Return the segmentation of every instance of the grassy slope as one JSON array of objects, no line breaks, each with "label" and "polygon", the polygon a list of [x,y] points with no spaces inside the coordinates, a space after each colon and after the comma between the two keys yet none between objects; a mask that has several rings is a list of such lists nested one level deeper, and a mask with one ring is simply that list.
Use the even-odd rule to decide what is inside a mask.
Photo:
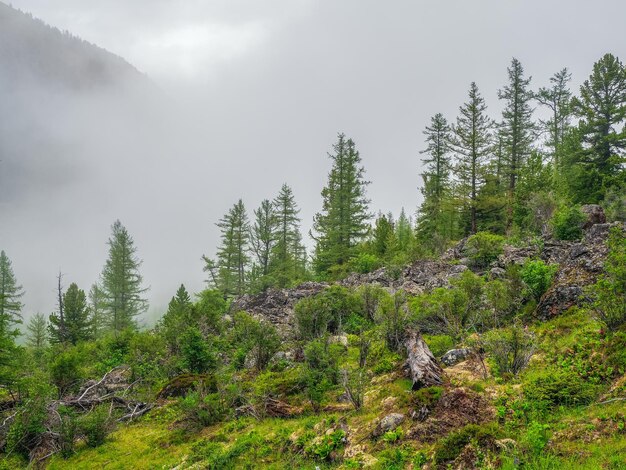
[{"label": "grassy slope", "polygon": [[[420,442],[410,436],[410,428],[415,424],[408,418],[401,426],[404,432],[394,443],[393,436],[375,441],[369,437],[375,420],[389,412],[408,413],[412,394],[408,381],[393,373],[375,377],[366,395],[366,406],[359,412],[349,410],[306,414],[298,418],[257,420],[244,418],[212,426],[197,432],[187,432],[174,424],[178,417],[175,404],[168,405],[137,423],[120,428],[110,436],[104,445],[95,449],[80,448],[68,461],[56,456],[49,463],[50,469],[83,468],[172,468],[182,463],[181,468],[305,468],[326,467],[359,468],[359,463],[381,468],[415,468],[431,457],[436,444]],[[561,406],[539,414],[533,412],[503,411],[506,416],[499,424],[501,436],[516,441],[506,450],[500,449],[488,451],[483,460],[484,467],[566,469],[626,468],[626,420],[624,416],[624,402],[617,402],[570,407]],[[597,344],[599,327],[585,312],[575,312],[539,325],[535,329],[541,339],[540,350],[522,377],[506,382],[492,378],[485,380],[458,367],[449,370],[452,387],[463,385],[488,397],[496,405],[501,404],[503,395],[513,401],[520,398],[524,381],[543,370],[549,362],[560,362],[566,367],[601,367],[606,358],[585,355],[585,345],[602,350]],[[348,433],[350,452],[358,456],[342,459],[344,445],[339,441],[334,452],[329,452],[322,442],[324,436],[337,430],[342,421]],[[598,399],[609,391],[610,383],[598,383],[596,390]],[[347,357],[354,358],[354,352],[351,347]],[[540,423],[539,431],[534,423]]]}]

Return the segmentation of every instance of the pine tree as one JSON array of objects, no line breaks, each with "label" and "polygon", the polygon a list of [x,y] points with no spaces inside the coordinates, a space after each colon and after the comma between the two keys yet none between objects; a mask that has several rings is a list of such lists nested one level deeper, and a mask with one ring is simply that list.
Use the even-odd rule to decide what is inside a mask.
[{"label": "pine tree", "polygon": [[23,305],[20,300],[24,294],[22,286],[18,284],[12,268],[12,264],[4,251],[0,251],[0,330],[6,333],[12,325],[21,323],[21,312]]},{"label": "pine tree", "polygon": [[45,348],[47,344],[48,324],[47,320],[44,314],[40,313],[37,313],[31,317],[26,327],[27,329],[27,344],[37,353],[41,352],[41,350]]},{"label": "pine tree", "polygon": [[395,231],[399,249],[404,253],[409,254],[409,251],[412,249],[414,241],[414,237],[411,219],[407,217],[404,208],[402,208],[395,227]]},{"label": "pine tree", "polygon": [[548,108],[550,112],[550,117],[546,120],[540,120],[541,127],[547,132],[548,138],[546,143],[550,150],[555,171],[558,171],[559,164],[559,157],[562,150],[562,146],[566,132],[569,128],[571,116],[571,92],[567,86],[572,77],[567,68],[563,68],[552,77],[550,79],[551,84],[550,88],[542,87],[535,96],[536,100],[542,105]]},{"label": "pine tree", "polygon": [[391,214],[386,215],[379,213],[374,225],[372,232],[371,241],[372,249],[375,255],[382,259],[386,257],[388,250],[388,244],[390,240],[390,236],[394,230],[394,222]]},{"label": "pine tree", "polygon": [[524,70],[518,59],[512,58],[511,66],[507,69],[509,82],[503,89],[498,91],[498,97],[505,102],[500,129],[503,140],[504,152],[504,175],[508,181],[508,196],[507,229],[512,224],[513,201],[515,196],[515,189],[520,169],[531,152],[534,139],[535,126],[532,120],[533,109],[531,103],[534,96],[529,87],[532,78],[524,78]]},{"label": "pine tree", "polygon": [[118,219],[112,226],[112,234],[108,241],[109,254],[101,276],[101,287],[103,294],[103,304],[110,327],[116,335],[126,328],[137,329],[136,317],[147,310],[147,301],[143,296],[148,289],[143,287],[143,279],[139,271],[142,262],[136,255],[137,251],[133,239]]},{"label": "pine tree", "polygon": [[461,191],[465,194],[465,203],[469,211],[470,219],[470,233],[477,233],[477,200],[479,189],[483,183],[486,160],[492,152],[492,134],[493,122],[486,114],[487,107],[484,100],[480,94],[476,83],[472,81],[469,92],[469,101],[460,107],[460,113],[454,126],[451,144],[457,158],[456,169]]},{"label": "pine tree", "polygon": [[333,165],[328,177],[328,181],[321,194],[323,199],[322,211],[315,214],[312,235],[316,242],[314,265],[316,272],[323,277],[330,275],[334,271],[342,271],[355,254],[355,247],[368,233],[368,221],[371,216],[368,211],[369,200],[365,197],[365,189],[369,182],[364,179],[365,170],[361,165],[361,159],[353,141],[345,138],[345,134],[339,134],[337,143],[333,147],[334,153],[329,155]]},{"label": "pine tree", "polygon": [[244,204],[241,198],[217,224],[221,230],[221,243],[217,255],[217,287],[225,297],[241,295],[246,291],[246,271],[249,261],[248,253],[250,236],[250,228]]},{"label": "pine tree", "polygon": [[573,99],[574,113],[581,118],[577,130],[577,136],[580,141],[580,147],[571,152],[572,158],[571,164],[576,165],[577,170],[570,179],[580,189],[574,197],[581,202],[590,203],[601,201],[608,188],[625,184],[626,177],[624,168],[626,145],[626,84],[626,70],[618,58],[611,54],[607,54],[594,64],[592,73],[580,88],[580,97]]},{"label": "pine tree", "polygon": [[418,231],[421,242],[432,248],[442,243],[435,239],[442,237],[448,240],[451,236],[449,219],[452,213],[444,207],[450,195],[450,174],[451,166],[450,155],[451,129],[443,115],[439,113],[431,118],[431,123],[424,131],[427,147],[419,153],[427,155],[422,161],[425,166],[425,170],[421,175],[424,183],[421,189],[423,201],[419,208]]},{"label": "pine tree", "polygon": [[287,184],[283,184],[279,193],[273,201],[274,215],[274,232],[275,244],[271,253],[271,266],[272,276],[275,280],[276,285],[281,288],[287,287],[296,281],[302,278],[301,257],[304,248],[301,241],[299,211],[292,190]]}]

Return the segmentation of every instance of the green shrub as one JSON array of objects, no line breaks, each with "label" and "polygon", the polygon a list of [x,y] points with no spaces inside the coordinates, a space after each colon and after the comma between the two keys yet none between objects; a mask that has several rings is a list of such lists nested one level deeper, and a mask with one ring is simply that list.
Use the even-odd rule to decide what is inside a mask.
[{"label": "green shrub", "polygon": [[104,443],[107,435],[110,431],[113,422],[109,415],[109,405],[103,404],[97,407],[91,412],[82,417],[79,423],[80,428],[84,436],[87,446],[92,447],[98,447]]},{"label": "green shrub", "polygon": [[424,340],[435,357],[439,357],[443,356],[446,352],[454,348],[455,344],[451,336],[447,335],[423,335]]},{"label": "green shrub", "polygon": [[525,331],[521,326],[517,325],[510,328],[489,331],[482,337],[483,347],[493,361],[495,366],[495,372],[501,376],[507,374],[518,375],[528,364],[537,347],[534,335]]},{"label": "green shrub", "polygon": [[202,373],[214,370],[217,364],[215,356],[199,329],[195,327],[189,327],[183,335],[181,339],[181,346],[184,365],[191,373]]},{"label": "green shrub", "polygon": [[357,273],[365,274],[374,271],[382,266],[380,259],[376,255],[367,253],[359,253],[355,258],[350,261],[350,270]]},{"label": "green shrub", "polygon": [[464,252],[471,262],[472,266],[479,268],[485,268],[492,262],[496,260],[503,250],[504,241],[504,237],[487,232],[478,232],[468,238],[464,248]]},{"label": "green shrub", "polygon": [[277,352],[281,344],[281,340],[274,326],[269,322],[257,320],[245,312],[237,312],[234,317],[233,340],[239,345],[236,354],[236,359],[237,365],[243,365],[242,361],[248,354],[252,355],[254,367],[258,370],[263,370],[268,364],[273,355]]},{"label": "green shrub", "polygon": [[358,333],[347,329],[352,325],[359,326],[354,318],[346,325],[348,318],[354,315],[363,316],[363,302],[360,296],[342,286],[334,285],[314,296],[300,300],[294,307],[294,313],[299,336],[303,339],[313,339],[321,336],[328,332],[335,334],[344,331],[351,333]]},{"label": "green shrub", "polygon": [[577,205],[571,206],[564,206],[558,209],[554,214],[551,220],[551,224],[556,238],[562,240],[576,240],[582,238],[582,225],[585,220],[585,216]]},{"label": "green shrub", "polygon": [[81,358],[75,349],[73,348],[57,355],[50,367],[51,378],[53,383],[58,389],[59,397],[78,390],[79,385],[83,377],[82,372],[80,367],[81,363]]},{"label": "green shrub", "polygon": [[322,436],[321,439],[316,439],[305,448],[305,452],[311,456],[321,460],[325,460],[329,459],[333,451],[337,450],[345,444],[346,440],[346,435],[345,431],[341,429],[337,429],[330,433]]},{"label": "green shrub", "polygon": [[548,443],[548,434],[549,426],[535,421],[533,421],[528,426],[524,440],[526,445],[532,454],[536,455],[540,455]]},{"label": "green shrub", "polygon": [[541,260],[527,260],[520,270],[520,276],[530,291],[534,299],[538,301],[551,285],[554,275],[558,269],[558,265],[549,265]]},{"label": "green shrub", "polygon": [[545,405],[549,407],[562,405],[567,406],[576,406],[590,403],[593,399],[595,395],[595,388],[583,380],[578,375],[571,371],[557,368],[544,369],[529,378],[523,386],[524,395],[529,401]]},{"label": "green shrub", "polygon": [[499,433],[498,427],[493,423],[481,426],[472,424],[467,425],[459,430],[453,432],[438,442],[435,448],[434,461],[437,464],[442,464],[456,459],[468,443],[473,443],[482,448],[493,448]]}]

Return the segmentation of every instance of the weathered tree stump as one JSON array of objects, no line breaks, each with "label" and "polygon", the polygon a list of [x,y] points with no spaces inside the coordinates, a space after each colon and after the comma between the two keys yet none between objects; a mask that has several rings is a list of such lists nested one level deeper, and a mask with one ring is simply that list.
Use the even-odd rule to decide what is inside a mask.
[{"label": "weathered tree stump", "polygon": [[406,336],[405,345],[408,355],[407,364],[413,384],[411,389],[416,390],[421,388],[443,384],[443,371],[419,333],[412,329]]}]

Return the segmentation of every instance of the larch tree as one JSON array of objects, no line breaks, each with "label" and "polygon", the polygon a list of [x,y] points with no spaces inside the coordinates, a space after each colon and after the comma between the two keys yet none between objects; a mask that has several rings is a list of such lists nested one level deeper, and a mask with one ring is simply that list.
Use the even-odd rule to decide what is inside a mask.
[{"label": "larch tree", "polygon": [[429,245],[442,245],[434,240],[440,236],[447,239],[451,236],[449,219],[452,212],[449,207],[450,183],[451,159],[450,154],[451,128],[443,115],[439,113],[431,118],[430,125],[426,127],[423,133],[426,137],[426,148],[419,152],[425,156],[422,161],[424,168],[422,175],[423,185],[421,189],[423,201],[419,208],[418,233],[422,243]]},{"label": "larch tree", "polygon": [[137,329],[136,317],[147,310],[148,303],[144,296],[148,289],[143,286],[143,278],[139,271],[142,262],[137,256],[137,250],[132,237],[118,219],[112,226],[112,234],[108,241],[109,251],[107,260],[101,276],[100,284],[103,295],[103,305],[110,328],[116,335],[126,329]]},{"label": "larch tree", "polygon": [[594,64],[592,73],[580,88],[580,97],[573,99],[573,111],[580,119],[576,133],[580,141],[580,148],[573,152],[572,164],[579,169],[572,179],[577,179],[581,195],[580,202],[594,203],[601,201],[607,190],[613,186],[624,185],[626,178],[624,170],[626,143],[626,70],[618,58],[611,54],[607,54]]},{"label": "larch tree", "polygon": [[314,216],[313,229],[311,233],[316,242],[314,261],[314,266],[317,273],[322,276],[332,275],[333,271],[342,271],[355,254],[355,246],[367,235],[369,228],[368,222],[371,217],[369,210],[369,201],[366,197],[366,186],[370,183],[364,179],[365,170],[361,164],[361,158],[352,139],[346,139],[345,134],[339,134],[337,143],[333,147],[333,153],[329,154],[333,166],[328,176],[328,181],[321,194],[323,199],[322,210]]},{"label": "larch tree", "polygon": [[275,242],[275,238],[274,227],[276,223],[276,218],[273,203],[266,198],[254,212],[254,221],[251,228],[250,241],[250,246],[255,258],[255,263],[258,267],[260,276],[265,277],[269,274],[270,258]]},{"label": "larch tree", "polygon": [[287,184],[283,184],[279,193],[273,201],[274,219],[274,238],[275,244],[271,253],[271,272],[276,285],[281,288],[288,287],[295,281],[303,277],[301,259],[303,248],[301,239],[299,211],[291,188]]},{"label": "larch tree", "polygon": [[456,155],[456,171],[459,182],[459,192],[464,195],[466,208],[469,212],[469,230],[472,234],[477,232],[477,205],[478,193],[483,183],[484,177],[484,170],[487,160],[493,150],[492,134],[493,122],[486,114],[487,106],[477,87],[476,83],[472,81],[469,91],[469,100],[459,108],[460,113],[453,128],[453,134],[451,140],[451,146]]},{"label": "larch tree", "polygon": [[16,325],[22,322],[21,311],[23,307],[21,300],[24,294],[22,286],[18,284],[12,267],[12,263],[4,251],[0,251],[0,385],[8,386],[14,382],[16,371],[14,365],[16,358],[15,350],[16,352],[15,338],[19,335],[19,331]]},{"label": "larch tree", "polygon": [[541,87],[535,97],[540,104],[548,109],[550,116],[548,119],[539,121],[543,130],[547,133],[546,145],[550,150],[555,173],[560,165],[559,157],[562,150],[562,146],[566,132],[569,128],[571,119],[571,102],[572,94],[568,86],[571,79],[571,74],[566,67],[564,68],[550,78],[551,87]]},{"label": "larch tree", "polygon": [[217,254],[217,287],[225,297],[241,295],[246,291],[246,271],[250,258],[248,254],[250,237],[250,227],[243,201],[240,199],[217,224],[221,231],[221,242]]},{"label": "larch tree", "polygon": [[38,353],[46,347],[48,342],[48,322],[44,314],[40,313],[37,313],[32,316],[26,326],[27,330],[27,334],[26,339],[28,346]]},{"label": "larch tree", "polygon": [[501,135],[503,139],[504,175],[508,182],[507,228],[511,226],[513,213],[513,203],[515,195],[515,190],[520,170],[526,159],[530,155],[535,136],[535,125],[532,119],[533,109],[531,105],[534,95],[530,88],[531,77],[525,78],[523,68],[519,60],[512,58],[511,66],[507,69],[508,75],[508,83],[498,93],[498,97],[505,102],[500,129]]},{"label": "larch tree", "polygon": [[90,316],[91,332],[92,337],[96,339],[101,338],[106,331],[108,326],[105,308],[105,297],[102,288],[95,282],[91,287],[91,288],[88,294],[88,300]]},{"label": "larch tree", "polygon": [[18,284],[12,267],[12,263],[4,251],[0,251],[0,328],[7,333],[11,326],[22,322],[21,312],[23,305],[21,302],[24,292],[22,286]]}]

